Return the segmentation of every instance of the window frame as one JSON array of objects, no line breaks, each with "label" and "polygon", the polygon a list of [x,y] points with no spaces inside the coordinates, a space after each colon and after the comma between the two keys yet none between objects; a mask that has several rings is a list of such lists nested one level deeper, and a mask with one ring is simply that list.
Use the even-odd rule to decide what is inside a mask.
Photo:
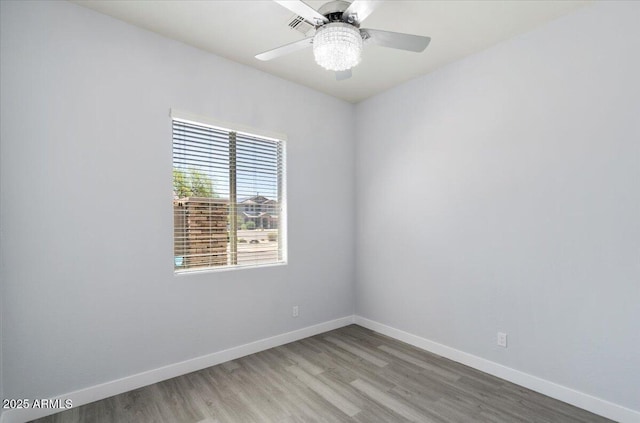
[{"label": "window frame", "polygon": [[[282,258],[272,262],[244,264],[231,264],[198,268],[176,269],[174,265],[174,276],[178,276],[211,272],[222,272],[246,269],[253,269],[288,265],[287,187],[287,135],[279,132],[255,128],[245,125],[232,123],[171,108],[170,113],[170,127],[173,128],[173,122],[177,120],[187,123],[211,128],[237,134],[261,138],[279,143],[282,153],[280,168],[281,178],[281,186],[279,187],[280,209],[278,227],[279,254]],[[175,261],[175,221],[173,227],[172,245],[173,261]],[[173,129],[171,129],[171,140],[172,150],[174,140]],[[241,203],[236,200],[236,211]],[[174,165],[172,152],[172,170]],[[236,235],[236,246],[238,240]]]}]

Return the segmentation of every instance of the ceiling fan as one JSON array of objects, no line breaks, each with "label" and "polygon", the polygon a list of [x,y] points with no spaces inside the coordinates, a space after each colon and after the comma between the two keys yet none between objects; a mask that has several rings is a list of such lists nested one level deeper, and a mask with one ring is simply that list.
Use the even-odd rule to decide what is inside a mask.
[{"label": "ceiling fan", "polygon": [[360,28],[360,24],[369,16],[382,1],[367,0],[356,0],[351,3],[341,0],[331,1],[323,5],[317,11],[300,0],[273,0],[277,3],[298,15],[315,28],[315,35],[306,38],[259,54],[255,56],[258,60],[268,61],[305,48],[312,46],[315,59],[318,64],[327,70],[336,71],[336,80],[342,80],[350,78],[352,74],[351,69],[360,62],[363,45],[370,44],[415,52],[422,52],[428,45],[430,41],[429,37],[371,29]]}]

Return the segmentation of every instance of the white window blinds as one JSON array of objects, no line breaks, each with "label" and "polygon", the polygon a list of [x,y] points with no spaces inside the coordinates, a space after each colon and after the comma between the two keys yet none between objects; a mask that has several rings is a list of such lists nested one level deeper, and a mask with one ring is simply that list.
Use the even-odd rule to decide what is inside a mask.
[{"label": "white window blinds", "polygon": [[285,203],[284,188],[284,141],[228,130],[190,121],[173,118],[174,264],[176,272],[240,266],[251,266],[284,263],[286,259],[284,212]]}]

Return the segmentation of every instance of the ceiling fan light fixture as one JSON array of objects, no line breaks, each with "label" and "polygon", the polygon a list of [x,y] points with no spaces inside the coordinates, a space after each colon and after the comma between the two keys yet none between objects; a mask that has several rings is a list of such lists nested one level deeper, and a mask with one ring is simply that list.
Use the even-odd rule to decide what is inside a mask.
[{"label": "ceiling fan light fixture", "polygon": [[363,40],[361,35],[359,29],[352,25],[340,22],[332,22],[319,27],[313,39],[313,51],[315,59],[318,65],[328,70],[335,71],[344,71],[353,68],[360,62],[363,45]]}]

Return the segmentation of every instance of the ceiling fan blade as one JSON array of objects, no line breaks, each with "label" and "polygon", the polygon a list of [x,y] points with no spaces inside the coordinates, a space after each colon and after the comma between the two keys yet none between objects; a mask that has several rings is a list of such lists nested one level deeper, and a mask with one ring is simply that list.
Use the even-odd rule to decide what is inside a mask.
[{"label": "ceiling fan blade", "polygon": [[300,16],[315,26],[319,24],[328,22],[328,19],[322,15],[310,6],[300,0],[273,0],[277,3]]},{"label": "ceiling fan blade", "polygon": [[355,0],[343,13],[342,20],[346,22],[351,22],[350,18],[356,22],[360,23],[366,19],[383,1],[369,0]]},{"label": "ceiling fan blade", "polygon": [[260,60],[266,61],[286,55],[305,48],[311,46],[313,41],[313,37],[308,37],[308,38],[284,45],[279,47],[259,54],[254,57]]},{"label": "ceiling fan blade", "polygon": [[345,80],[351,78],[352,74],[351,68],[347,70],[343,71],[336,71],[335,74],[336,80],[339,81]]},{"label": "ceiling fan blade", "polygon": [[370,29],[361,29],[361,32],[366,41],[381,46],[399,49],[416,52],[422,52],[428,45],[431,39],[430,37],[399,33]]}]

